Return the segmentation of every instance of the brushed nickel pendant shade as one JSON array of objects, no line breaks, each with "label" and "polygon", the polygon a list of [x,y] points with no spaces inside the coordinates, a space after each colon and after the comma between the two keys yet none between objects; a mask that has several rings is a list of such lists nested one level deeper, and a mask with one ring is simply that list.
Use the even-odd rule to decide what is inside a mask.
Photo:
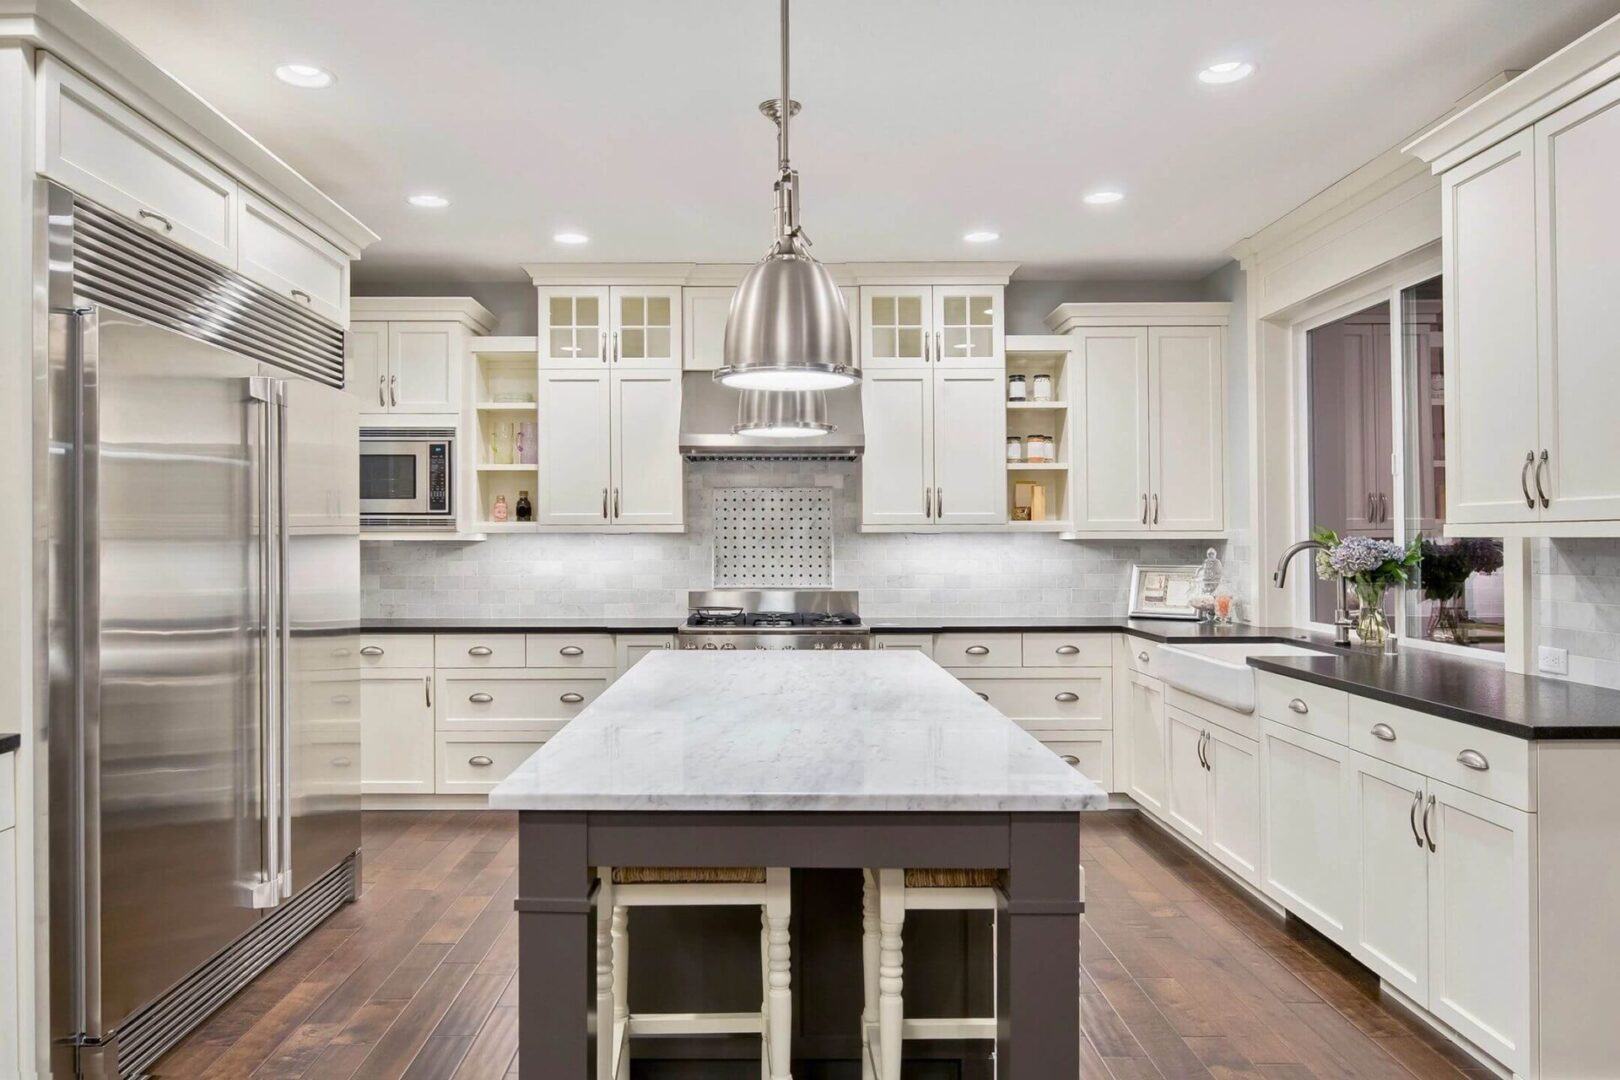
[{"label": "brushed nickel pendant shade", "polygon": [[774,187],[776,198],[776,237],[765,258],[749,271],[733,297],[724,338],[724,364],[714,375],[715,380],[736,389],[774,391],[819,391],[852,385],[861,378],[851,344],[850,323],[843,296],[829,273],[809,253],[810,242],[798,222],[799,178],[789,161],[789,122],[800,106],[789,97],[789,0],[781,0],[781,96],[761,104],[761,110],[778,128],[778,176]]},{"label": "brushed nickel pendant shade", "polygon": [[820,391],[779,391],[745,390],[740,395],[737,423],[733,427],[733,434],[778,438],[800,438],[829,434],[837,428],[829,422],[825,394]]}]

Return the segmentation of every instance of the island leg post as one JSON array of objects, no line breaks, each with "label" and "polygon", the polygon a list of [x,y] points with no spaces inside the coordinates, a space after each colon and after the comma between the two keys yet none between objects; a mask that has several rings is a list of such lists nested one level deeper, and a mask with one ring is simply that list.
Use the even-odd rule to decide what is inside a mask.
[{"label": "island leg post", "polygon": [[[581,812],[525,812],[520,815],[519,831],[518,936],[520,982],[518,1007],[521,1080],[587,1080],[594,1075],[594,1046],[588,1027],[590,1003],[594,998],[594,964],[595,942],[586,842],[586,815]],[[598,1021],[612,1025],[611,1015]]]},{"label": "island leg post", "polygon": [[1047,1080],[1079,1076],[1080,1000],[1079,938],[1082,909],[1079,880],[1079,814],[1011,814],[1007,905],[997,923],[998,1001],[997,1074],[1000,1080]]}]

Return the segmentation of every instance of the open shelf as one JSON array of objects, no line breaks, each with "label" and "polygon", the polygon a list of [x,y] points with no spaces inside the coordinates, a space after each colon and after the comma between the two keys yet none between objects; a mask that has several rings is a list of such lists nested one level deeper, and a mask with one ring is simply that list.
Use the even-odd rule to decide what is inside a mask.
[{"label": "open shelf", "polygon": [[1070,468],[1067,463],[1060,462],[1018,463],[1008,461],[1007,466],[1009,472],[1028,471],[1052,472],[1061,471],[1066,471]]},{"label": "open shelf", "polygon": [[[1023,400],[1006,402],[1006,435],[1027,440],[1030,436],[1039,435],[1051,439],[1051,462],[1006,461],[1008,531],[1058,533],[1073,530],[1068,502],[1070,483],[1069,400],[1072,395],[1070,360],[1072,343],[1065,337],[1046,335],[1008,337],[1006,345],[1007,376],[1022,375],[1026,381],[1026,393],[1033,395],[1037,375],[1051,379],[1052,401]],[[1041,506],[1041,520],[1016,520],[1020,490],[1032,504]]]},{"label": "open shelf", "polygon": [[1068,409],[1068,403],[1060,401],[1036,402],[1032,401],[1020,402],[1013,402],[1009,401],[1007,407],[1009,411],[1051,411],[1064,410]]},{"label": "open shelf", "polygon": [[538,464],[496,464],[482,463],[477,465],[477,470],[482,473],[507,473],[538,472]]},{"label": "open shelf", "polygon": [[526,412],[531,413],[537,411],[537,403],[531,400],[524,402],[479,402],[474,405],[475,410],[479,412]]},{"label": "open shelf", "polygon": [[534,336],[481,336],[472,339],[470,350],[476,356],[527,356],[538,359],[538,338]]},{"label": "open shelf", "polygon": [[[464,512],[471,526],[490,533],[522,532],[537,529],[535,521],[516,521],[516,505],[520,494],[527,491],[531,504],[538,504],[539,487],[538,442],[538,338],[522,336],[474,338],[470,344],[473,442],[470,457],[475,482],[470,486],[475,503]],[[504,496],[510,517],[505,521],[493,521],[491,514],[496,498]]]}]

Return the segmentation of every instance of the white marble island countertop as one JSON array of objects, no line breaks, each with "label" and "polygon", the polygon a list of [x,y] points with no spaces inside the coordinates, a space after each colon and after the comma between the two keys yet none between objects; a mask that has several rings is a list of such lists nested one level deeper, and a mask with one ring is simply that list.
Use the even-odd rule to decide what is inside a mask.
[{"label": "white marble island countertop", "polygon": [[492,791],[490,807],[509,810],[730,811],[1078,811],[1106,806],[1106,793],[926,657],[907,650],[859,652],[654,652],[642,660]]}]

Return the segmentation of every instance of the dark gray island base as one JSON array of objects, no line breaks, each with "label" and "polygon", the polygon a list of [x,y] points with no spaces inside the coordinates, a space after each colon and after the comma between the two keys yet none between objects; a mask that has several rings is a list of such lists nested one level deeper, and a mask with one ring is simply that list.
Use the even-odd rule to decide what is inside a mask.
[{"label": "dark gray island base", "polygon": [[[519,961],[523,979],[519,1005],[520,1075],[524,1080],[578,1080],[595,1077],[595,895],[589,869],[598,865],[786,866],[810,870],[882,867],[996,868],[1003,870],[1004,905],[997,911],[996,1074],[1000,1080],[1042,1080],[1079,1075],[1079,931],[1083,907],[1078,874],[1078,812],[692,812],[523,811],[519,828]],[[849,940],[859,947],[859,899],[795,891],[797,923],[848,924]],[[812,1040],[794,1053],[814,1055],[818,1066],[837,1060],[859,1062],[858,1028],[852,1022],[846,1040]],[[802,939],[794,940],[796,1012],[812,1007],[800,988]],[[847,989],[847,998],[859,1001],[859,965]],[[745,1064],[736,1075],[757,1074],[758,1064]],[[817,910],[824,899],[843,910]]]}]

